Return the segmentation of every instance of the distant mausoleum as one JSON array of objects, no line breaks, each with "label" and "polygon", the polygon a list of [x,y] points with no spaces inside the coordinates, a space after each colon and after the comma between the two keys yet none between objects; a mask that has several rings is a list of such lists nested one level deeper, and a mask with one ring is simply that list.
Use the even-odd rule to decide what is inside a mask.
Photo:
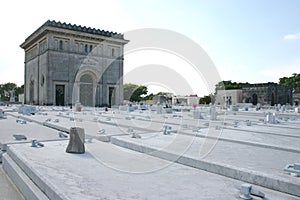
[{"label": "distant mausoleum", "polygon": [[198,105],[199,103],[200,97],[199,97],[196,95],[190,95],[188,96],[172,96],[172,104],[174,105],[178,105],[189,106]]},{"label": "distant mausoleum", "polygon": [[217,105],[234,105],[242,102],[243,94],[243,90],[239,90],[233,89],[235,90],[219,90],[218,89],[217,94],[215,98],[215,101]]},{"label": "distant mausoleum", "polygon": [[79,103],[86,106],[99,106],[104,105],[108,106],[120,104],[123,100],[123,53],[124,45],[128,42],[122,34],[86,27],[52,21],[47,21],[33,33],[20,45],[25,51],[25,79],[24,103],[28,104],[49,105],[57,105],[61,106]]},{"label": "distant mausoleum", "polygon": [[286,105],[289,104],[293,104],[293,92],[290,87],[280,86],[276,83],[260,83],[258,84],[244,84],[240,90],[218,90],[217,92],[215,104],[220,105],[230,105],[240,103],[251,103],[254,105],[260,104],[263,105],[269,105],[273,106],[276,104]]},{"label": "distant mausoleum", "polygon": [[295,105],[298,106],[300,105],[300,89],[298,88],[294,90],[293,93],[293,100]]}]

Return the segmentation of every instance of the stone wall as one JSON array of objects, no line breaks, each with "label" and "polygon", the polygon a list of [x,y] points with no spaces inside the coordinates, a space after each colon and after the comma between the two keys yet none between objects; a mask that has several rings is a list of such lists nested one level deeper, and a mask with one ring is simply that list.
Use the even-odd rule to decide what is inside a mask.
[{"label": "stone wall", "polygon": [[[52,21],[48,21],[27,38],[21,46],[25,51],[25,103],[45,105],[70,105],[92,97],[92,101],[88,101],[89,106],[109,105],[113,102],[115,104],[120,104],[123,100],[123,83],[122,79],[123,73],[123,47],[128,41],[123,39],[123,35],[115,33]],[[83,76],[87,82],[79,82]],[[83,93],[90,96],[84,98]],[[89,89],[86,93],[84,88]]]}]

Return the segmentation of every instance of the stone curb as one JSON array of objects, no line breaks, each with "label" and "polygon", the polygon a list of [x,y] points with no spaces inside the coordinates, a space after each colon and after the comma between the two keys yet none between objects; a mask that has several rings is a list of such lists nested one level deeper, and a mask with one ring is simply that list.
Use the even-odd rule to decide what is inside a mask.
[{"label": "stone curb", "polygon": [[150,147],[133,143],[128,142],[114,137],[111,138],[111,143],[116,145],[122,147],[126,148],[153,156],[163,159],[176,162],[181,164],[210,172],[228,177],[258,185],[268,188],[300,197],[299,185],[291,181],[284,180],[276,177],[271,177],[266,174],[261,173],[249,170],[228,165],[200,160],[186,156],[180,156],[175,154]]}]

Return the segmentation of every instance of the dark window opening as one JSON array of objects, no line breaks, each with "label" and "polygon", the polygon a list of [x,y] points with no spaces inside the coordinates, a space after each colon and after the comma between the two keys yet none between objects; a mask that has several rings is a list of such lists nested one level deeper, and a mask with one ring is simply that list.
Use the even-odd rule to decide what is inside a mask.
[{"label": "dark window opening", "polygon": [[59,42],[59,50],[63,50],[63,41],[61,39]]},{"label": "dark window opening", "polygon": [[115,50],[113,48],[112,50],[111,54],[112,52],[112,57],[116,56],[115,55]]},{"label": "dark window opening", "polygon": [[63,85],[56,85],[56,95],[55,93],[56,100],[55,98],[56,102],[56,106],[64,106],[65,104],[65,100],[64,102],[65,96],[65,86]]}]

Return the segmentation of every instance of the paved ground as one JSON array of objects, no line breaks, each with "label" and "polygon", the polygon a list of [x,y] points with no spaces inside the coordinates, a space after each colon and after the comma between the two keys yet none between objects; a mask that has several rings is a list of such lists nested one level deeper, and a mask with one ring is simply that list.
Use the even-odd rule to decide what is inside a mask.
[{"label": "paved ground", "polygon": [[23,196],[20,193],[16,187],[11,181],[10,179],[3,170],[2,165],[0,165],[0,200],[24,200]]},{"label": "paved ground", "polygon": [[[26,144],[17,144],[11,145],[8,153],[11,157],[18,156],[19,162],[26,162],[27,166],[35,174],[39,176],[40,180],[48,184],[51,189],[46,191],[52,194],[51,190],[60,195],[63,199],[82,200],[80,199],[91,200],[105,199],[108,200],[132,200],[136,199],[145,200],[169,199],[184,200],[190,200],[201,199],[205,200],[220,199],[238,199],[239,193],[237,187],[243,183],[240,181],[168,161],[118,147],[109,143],[105,143],[94,140],[90,143],[86,143],[86,154],[70,154],[65,152],[68,143],[67,141],[45,142],[45,148],[33,148]],[[253,185],[254,188],[265,193],[268,199],[277,200],[296,200],[297,198],[280,192]],[[257,200],[261,198],[255,198],[252,200]]]},{"label": "paved ground", "polygon": [[[300,148],[300,114],[280,113],[279,124],[266,124],[262,121],[266,118],[264,112],[239,112],[219,115],[217,121],[211,122],[206,118],[198,120],[193,119],[192,112],[187,113],[159,114],[155,112],[137,111],[131,113],[120,111],[86,110],[80,113],[76,112],[55,110],[45,108],[44,115],[42,112],[29,116],[16,113],[7,113],[7,119],[0,121],[0,144],[10,144],[19,157],[29,162],[30,167],[39,174],[43,174],[46,182],[50,181],[60,192],[72,199],[96,199],[100,197],[110,199],[234,199],[238,193],[234,186],[241,185],[241,181],[222,176],[176,163],[172,163],[149,155],[130,150],[129,146],[135,144],[140,148],[149,146],[157,150],[165,150],[194,158],[199,157],[199,150],[206,144],[205,136],[221,138],[204,161],[220,164],[242,170],[257,172],[267,177],[271,176],[275,179],[294,182],[300,185],[300,179],[290,176],[283,171],[283,167],[289,163],[299,162]],[[45,123],[68,130],[74,126],[84,127],[86,134],[95,138],[86,144],[87,153],[83,155],[71,155],[65,153],[67,141],[61,141],[56,130],[45,127]],[[96,138],[102,129],[114,139],[126,142],[122,147],[107,143],[99,142]],[[299,199],[299,198],[254,185],[267,194],[268,199]],[[46,144],[44,148],[30,148],[30,142],[33,138],[41,140]],[[177,134],[164,135],[161,131],[166,124],[171,125],[173,129],[178,130]],[[28,137],[27,144],[22,141],[17,141],[11,136],[17,132],[19,134],[24,134]],[[129,127],[133,128],[135,132],[141,135],[141,139],[131,138],[128,132]],[[16,122],[18,116],[33,120],[24,125]],[[252,126],[246,126],[246,120],[251,120]],[[68,193],[68,188],[74,188],[74,192]],[[1,192],[6,189],[0,186]],[[238,126],[233,126],[238,120]],[[198,133],[193,130],[199,128]],[[195,137],[196,133],[200,137]]]}]

